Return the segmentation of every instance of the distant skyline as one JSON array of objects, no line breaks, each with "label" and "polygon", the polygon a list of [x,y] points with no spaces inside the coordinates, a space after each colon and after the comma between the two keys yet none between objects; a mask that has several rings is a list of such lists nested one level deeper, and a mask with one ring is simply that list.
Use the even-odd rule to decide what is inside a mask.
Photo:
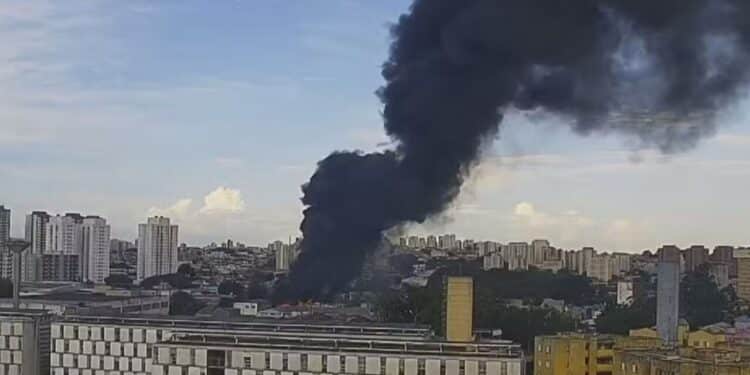
[{"label": "distant skyline", "polygon": [[[265,2],[255,1],[212,2],[188,1],[9,1],[0,2],[0,57],[5,63],[0,69],[0,204],[12,209],[12,235],[23,236],[24,216],[35,209],[54,213],[77,212],[104,216],[112,227],[112,238],[136,239],[138,225],[154,214],[169,216],[180,228],[180,243],[205,244],[230,238],[254,246],[296,235],[301,216],[300,187],[314,171],[315,163],[335,149],[377,150],[387,147],[374,91],[381,85],[380,66],[388,54],[388,25],[408,8],[410,1],[333,0],[314,4],[306,1]],[[692,244],[750,246],[748,223],[750,180],[750,100],[745,99],[723,114],[720,132],[689,152],[666,156],[621,137],[602,135],[580,137],[553,123],[560,120],[547,116],[512,113],[506,119],[499,139],[488,149],[453,208],[428,224],[405,229],[418,234],[453,232],[462,237],[503,242],[544,238],[563,249],[593,246],[600,250],[637,252],[673,243],[684,248]]]}]

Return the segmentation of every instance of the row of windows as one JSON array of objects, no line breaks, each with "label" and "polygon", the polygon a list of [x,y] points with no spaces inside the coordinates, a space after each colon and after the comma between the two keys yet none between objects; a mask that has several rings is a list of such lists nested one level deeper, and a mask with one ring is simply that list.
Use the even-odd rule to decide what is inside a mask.
[{"label": "row of windows", "polygon": [[488,374],[504,375],[508,373],[508,363],[500,361],[487,362],[456,359],[421,358],[407,359],[396,357],[389,357],[330,355],[298,353],[280,353],[256,352],[252,353],[182,348],[160,348],[155,362],[164,365],[198,366],[210,368],[228,368],[254,370],[309,371],[319,373],[340,373],[383,374],[388,373],[407,374],[407,368],[419,375],[428,375],[454,374],[458,375],[471,374],[483,375]]},{"label": "row of windows", "polygon": [[0,325],[0,335],[5,336],[23,336],[23,323],[19,322],[2,322]]},{"label": "row of windows", "polygon": [[[128,342],[141,342],[154,343],[168,338],[169,334],[161,330],[151,329],[109,327],[65,325],[52,325],[52,338],[78,339],[85,340],[98,340]],[[140,308],[140,306],[135,307]]]},{"label": "row of windows", "polygon": [[0,336],[0,349],[7,349],[16,350],[22,348],[22,337],[13,336],[7,337],[9,336]]},{"label": "row of windows", "polygon": [[149,371],[151,367],[151,360],[142,358],[131,358],[106,356],[66,355],[60,356],[53,354],[50,359],[50,364],[53,369],[99,369],[108,370],[131,371]]},{"label": "row of windows", "polygon": [[56,339],[54,350],[57,353],[86,354],[109,355],[116,356],[135,357],[152,358],[152,346],[142,343],[129,343],[111,342],[97,341],[99,342],[71,340]]},{"label": "row of windows", "polygon": [[0,375],[21,375],[21,366],[19,365],[14,365],[0,364]]}]

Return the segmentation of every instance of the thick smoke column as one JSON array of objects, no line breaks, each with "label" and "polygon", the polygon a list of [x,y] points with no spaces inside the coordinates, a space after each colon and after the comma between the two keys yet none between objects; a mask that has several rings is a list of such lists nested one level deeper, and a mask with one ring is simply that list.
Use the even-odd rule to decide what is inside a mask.
[{"label": "thick smoke column", "polygon": [[394,150],[381,153],[336,152],[319,162],[317,171],[303,188],[304,217],[302,251],[285,285],[278,292],[284,300],[324,298],[339,290],[359,274],[365,257],[379,245],[384,231],[409,222],[421,222],[442,211],[455,199],[467,174],[479,158],[481,146],[498,132],[504,110],[544,110],[563,116],[578,133],[619,132],[669,153],[691,147],[702,137],[713,133],[713,113],[734,97],[747,81],[750,64],[750,1],[741,0],[417,0],[392,29],[393,43],[382,73],[387,84],[377,92],[384,105],[385,129],[396,145]]}]

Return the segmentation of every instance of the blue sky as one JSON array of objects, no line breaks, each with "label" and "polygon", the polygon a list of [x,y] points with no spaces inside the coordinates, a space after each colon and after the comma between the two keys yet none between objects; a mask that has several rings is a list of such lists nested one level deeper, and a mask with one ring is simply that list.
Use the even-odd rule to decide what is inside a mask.
[{"label": "blue sky", "polygon": [[[138,224],[151,214],[167,214],[181,226],[181,240],[197,245],[230,237],[254,245],[296,234],[301,211],[299,186],[313,173],[315,162],[336,149],[376,150],[384,140],[375,90],[382,83],[379,66],[388,53],[388,25],[408,8],[408,1],[329,0],[321,1],[43,1],[0,1],[0,170],[0,202],[13,210],[13,234],[22,235],[23,214],[36,209],[60,212],[74,211],[108,217],[116,237],[133,238]],[[612,135],[574,136],[557,120],[510,114],[500,139],[489,149],[452,210],[426,225],[409,228],[416,233],[452,231],[463,237],[512,241],[544,237],[563,247],[596,246],[603,250],[636,251],[666,243],[747,244],[750,177],[750,132],[746,124],[750,107],[744,98],[725,113],[720,132],[691,152],[665,156]]]}]

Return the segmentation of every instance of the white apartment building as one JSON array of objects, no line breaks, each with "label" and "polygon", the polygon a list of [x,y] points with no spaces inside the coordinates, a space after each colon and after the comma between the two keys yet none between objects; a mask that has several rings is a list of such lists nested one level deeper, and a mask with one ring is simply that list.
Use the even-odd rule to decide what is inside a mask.
[{"label": "white apartment building", "polygon": [[45,251],[47,243],[47,224],[50,219],[50,215],[43,211],[35,211],[26,216],[25,227],[25,240],[30,243],[29,249],[23,253],[22,264],[22,280],[27,281],[36,281],[41,273],[40,257]]},{"label": "white apartment building", "polygon": [[58,215],[50,218],[46,225],[46,244],[43,253],[48,254],[79,255],[82,247],[81,236],[81,230],[83,221],[83,217],[78,214],[67,214],[63,216]]},{"label": "white apartment building", "polygon": [[549,252],[550,244],[547,240],[538,239],[532,241],[531,246],[528,263],[534,265],[540,265],[544,263],[545,259],[545,255]]},{"label": "white apartment building", "polygon": [[6,247],[6,243],[10,237],[11,211],[0,204],[0,278],[12,279],[13,267],[13,255]]},{"label": "white apartment building", "polygon": [[95,216],[88,216],[82,220],[81,230],[81,256],[82,280],[93,282],[97,284],[103,284],[105,279],[109,277],[110,263],[110,228],[105,219]]},{"label": "white apartment building", "polygon": [[591,257],[586,274],[591,278],[606,282],[612,278],[611,260],[609,254],[599,254]]},{"label": "white apartment building", "polygon": [[483,256],[483,270],[501,269],[505,268],[504,261],[501,254],[497,252],[493,252]]},{"label": "white apartment building", "polygon": [[178,226],[170,224],[170,218],[160,217],[149,217],[146,224],[139,224],[138,252],[137,263],[137,279],[140,280],[153,276],[168,274],[176,272],[178,265]]},{"label": "white apartment building", "polygon": [[281,244],[275,251],[275,261],[276,271],[285,272],[290,270],[290,267],[294,260],[294,247],[291,245]]},{"label": "white apartment building", "polygon": [[442,235],[438,237],[438,246],[440,249],[447,250],[451,250],[456,249],[459,247],[458,246],[455,234],[445,234],[447,235]]}]

